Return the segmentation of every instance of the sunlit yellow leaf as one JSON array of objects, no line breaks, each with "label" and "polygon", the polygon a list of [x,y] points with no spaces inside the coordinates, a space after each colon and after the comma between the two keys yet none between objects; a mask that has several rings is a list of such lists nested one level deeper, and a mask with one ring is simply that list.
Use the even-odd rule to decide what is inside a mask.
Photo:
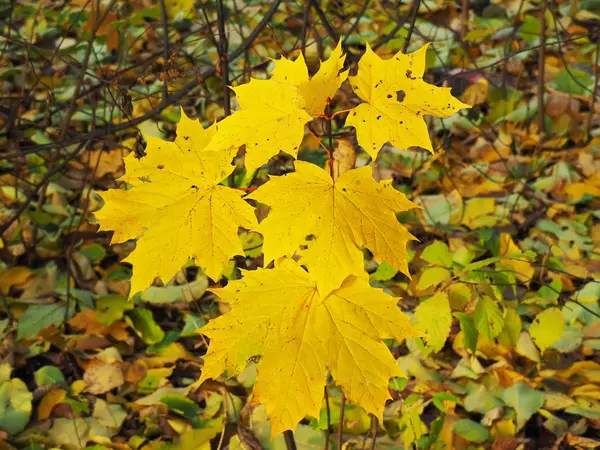
[{"label": "sunlit yellow leaf", "polygon": [[[417,207],[406,196],[393,188],[390,180],[375,182],[370,167],[364,167],[346,172],[334,182],[327,172],[310,163],[298,161],[295,163],[296,171],[281,177],[271,177],[270,181],[262,186],[248,197],[270,206],[269,216],[260,223],[259,230],[263,235],[265,263],[281,256],[291,256],[302,245],[310,244],[308,250],[302,253],[302,263],[307,266],[323,295],[339,286],[349,274],[361,275],[364,271],[363,254],[359,247],[364,246],[371,251],[378,262],[387,262],[396,269],[408,275],[406,242],[415,238],[396,220],[396,213]],[[311,234],[315,238],[310,241],[305,240]]]},{"label": "sunlit yellow leaf", "polygon": [[562,335],[564,328],[564,319],[561,310],[558,308],[549,308],[537,315],[530,327],[529,331],[532,338],[535,343],[540,349],[542,353],[549,347],[558,342]]},{"label": "sunlit yellow leaf", "polygon": [[212,277],[216,278],[232,256],[244,254],[237,233],[239,227],[252,228],[257,222],[252,207],[241,199],[243,193],[218,184],[234,170],[231,161],[236,150],[217,152],[206,151],[206,145],[215,133],[215,125],[205,130],[199,122],[190,120],[183,114],[177,130],[175,143],[149,137],[145,156],[137,160],[133,154],[125,158],[126,170],[123,180],[134,186],[128,190],[115,189],[102,193],[105,205],[96,215],[102,230],[115,230],[113,242],[119,242],[138,237],[136,248],[125,260],[133,264],[133,276],[131,282],[131,294],[147,287],[157,276],[166,282],[191,258]]},{"label": "sunlit yellow leaf", "polygon": [[227,151],[231,149],[237,150],[242,145],[246,145],[245,167],[251,173],[281,151],[296,156],[304,135],[304,125],[313,119],[305,109],[305,100],[299,92],[298,88],[286,82],[279,82],[273,79],[267,80],[252,79],[251,82],[234,88],[240,107],[235,113],[219,122],[216,127],[217,132],[207,148],[218,152]]},{"label": "sunlit yellow leaf", "polygon": [[321,63],[319,70],[313,77],[309,79],[307,67],[302,54],[293,62],[283,57],[274,61],[275,66],[273,73],[272,80],[289,83],[297,87],[300,94],[304,99],[304,108],[310,115],[323,114],[328,98],[332,98],[348,75],[348,71],[340,72],[343,67],[346,55],[342,55],[342,46],[340,41],[327,60]]},{"label": "sunlit yellow leaf", "polygon": [[358,142],[372,158],[376,159],[378,153],[383,145],[388,142],[397,147],[405,149],[411,146],[418,146],[434,152],[423,115],[427,114],[439,117],[449,117],[461,109],[470,107],[452,96],[449,88],[436,87],[422,80],[425,69],[427,45],[408,55],[398,52],[392,59],[383,60],[367,46],[366,52],[359,61],[357,76],[348,77],[353,90],[364,102],[350,112],[345,125],[356,127]]},{"label": "sunlit yellow leaf", "polygon": [[444,345],[450,330],[452,319],[449,302],[447,294],[440,292],[423,302],[416,308],[415,315],[415,327],[427,335],[425,339],[428,347],[435,351],[441,350]]},{"label": "sunlit yellow leaf", "polygon": [[287,429],[292,429],[306,415],[319,417],[327,367],[336,382],[341,386],[350,401],[358,404],[381,419],[385,402],[390,396],[388,390],[389,378],[403,374],[382,339],[393,338],[399,341],[420,334],[396,305],[396,300],[382,291],[371,287],[366,279],[349,276],[340,288],[325,296],[319,294],[314,279],[293,260],[283,259],[278,261],[274,269],[258,269],[254,271],[244,271],[242,279],[230,282],[225,288],[212,290],[232,307],[231,311],[207,324],[201,331],[211,339],[201,379],[214,378],[226,372],[229,377],[239,373],[249,361],[260,357],[254,394],[266,407],[271,420],[273,436]]}]

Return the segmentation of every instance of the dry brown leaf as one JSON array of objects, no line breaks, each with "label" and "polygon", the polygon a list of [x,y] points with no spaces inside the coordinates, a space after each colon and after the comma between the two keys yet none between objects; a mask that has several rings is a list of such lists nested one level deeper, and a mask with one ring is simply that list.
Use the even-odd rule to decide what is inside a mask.
[{"label": "dry brown leaf", "polygon": [[125,382],[120,364],[106,364],[100,361],[93,360],[84,374],[83,379],[87,384],[85,391],[92,394],[102,394],[120,386]]}]

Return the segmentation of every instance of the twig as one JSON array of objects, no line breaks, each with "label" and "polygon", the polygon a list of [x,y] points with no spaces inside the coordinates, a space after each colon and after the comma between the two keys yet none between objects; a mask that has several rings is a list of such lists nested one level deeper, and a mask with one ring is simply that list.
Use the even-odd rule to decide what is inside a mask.
[{"label": "twig", "polygon": [[600,61],[600,35],[596,35],[596,47],[595,64],[594,71],[595,75],[594,82],[594,86],[590,106],[590,112],[587,120],[586,133],[586,137],[588,141],[591,139],[592,120],[595,114],[595,105],[596,97],[598,92],[599,82],[600,69],[599,65]]},{"label": "twig", "polygon": [[369,5],[371,0],[365,0],[363,6],[357,15],[355,20],[351,27],[346,33],[342,43],[345,44],[346,42],[355,30]]},{"label": "twig", "polygon": [[326,416],[327,422],[326,437],[324,450],[328,450],[329,446],[329,441],[331,426],[331,416],[330,411],[329,398],[327,388],[325,385],[324,390],[324,395],[326,407]]},{"label": "twig", "polygon": [[217,0],[217,17],[218,23],[219,45],[218,49],[220,69],[222,81],[224,101],[224,116],[226,117],[231,114],[230,94],[229,84],[228,53],[228,41],[225,29],[225,12],[223,2],[223,0]]},{"label": "twig", "polygon": [[339,41],[339,36],[335,30],[331,25],[328,20],[324,12],[320,6],[318,0],[310,0],[322,23],[331,39],[336,43]]},{"label": "twig", "polygon": [[328,140],[328,144],[329,166],[331,179],[335,181],[334,176],[334,163],[333,156],[334,150],[333,146],[332,125],[332,119],[331,110],[332,108],[330,100],[328,98],[327,104],[328,118],[327,122]]},{"label": "twig", "polygon": [[[132,120],[94,131],[63,142],[36,145],[32,149],[28,149],[24,152],[18,152],[7,155],[3,155],[1,159],[6,159],[15,158],[26,154],[42,152],[43,151],[64,148],[85,141],[103,138],[107,135],[115,133],[137,125],[159,114],[167,107],[174,104],[199,86],[196,79],[189,82],[177,93],[169,97],[169,101],[167,105],[161,105],[153,109],[147,113]],[[232,62],[245,53],[272,18],[277,11],[282,0],[274,0],[271,6],[257,26],[241,45],[234,50],[229,56],[228,60]],[[208,78],[216,73],[215,67],[211,66],[200,74],[203,78]]]},{"label": "twig", "polygon": [[168,101],[168,69],[167,67],[169,59],[169,45],[168,22],[168,17],[166,5],[165,0],[160,0],[160,3],[162,18],[163,34],[164,32],[163,40],[164,44],[163,45],[163,72],[164,70],[163,77],[164,77],[163,84],[163,96],[161,104],[165,105]]},{"label": "twig", "polygon": [[301,50],[304,57],[307,55],[305,53],[306,49],[306,41],[307,33],[309,25],[310,17],[310,4],[311,6],[310,0],[305,0],[304,3],[303,25],[302,29],[301,46]]},{"label": "twig", "polygon": [[[217,49],[219,57],[219,66],[222,83],[223,101],[224,117],[228,117],[231,113],[231,106],[229,82],[229,67],[227,59],[228,55],[228,41],[225,29],[225,12],[223,2],[223,0],[216,0],[217,10],[217,18],[218,34],[219,36]],[[235,169],[228,177],[228,187],[235,187]]]},{"label": "twig", "polygon": [[404,43],[402,53],[406,53],[408,49],[412,35],[414,31],[416,19],[417,18],[421,0],[414,0],[413,4],[410,9],[414,9],[413,14],[409,28],[407,36]]},{"label": "twig", "polygon": [[372,416],[372,440],[370,450],[374,450],[376,442],[378,425],[378,419],[373,414]]},{"label": "twig", "polygon": [[228,394],[227,390],[224,388],[222,388],[223,402],[223,410],[224,408],[223,415],[223,422],[222,427],[221,434],[217,448],[217,450],[221,450],[224,440],[225,432],[227,424],[228,418],[228,397],[227,399]]},{"label": "twig", "polygon": [[544,98],[545,66],[544,68],[545,60],[546,26],[546,0],[542,0],[541,16],[540,21],[540,50],[538,56],[538,84],[537,88],[538,100],[538,149],[541,149],[545,132],[545,113]]},{"label": "twig", "polygon": [[[36,146],[34,150],[27,153],[35,153],[47,150],[64,148],[74,145],[79,145],[74,151],[68,154],[60,165],[47,172],[39,184],[18,208],[10,219],[0,225],[0,235],[4,234],[7,229],[13,224],[29,205],[42,187],[49,179],[53,175],[64,168],[70,161],[76,157],[85,145],[89,141],[133,127],[159,114],[167,107],[183,98],[199,86],[196,79],[186,84],[181,91],[169,97],[169,100],[166,105],[160,105],[143,115],[129,121],[115,125],[110,128],[106,127],[100,128],[79,137],[57,143],[44,144]],[[263,18],[242,44],[231,53],[228,59],[232,61],[243,55],[270,21],[280,5],[281,0],[275,0]],[[216,68],[210,67],[203,72],[201,76],[208,77],[216,73]],[[5,155],[4,158],[23,156],[20,152],[10,155]]]},{"label": "twig", "polygon": [[373,51],[381,47],[391,40],[395,38],[396,33],[401,29],[402,29],[408,19],[412,16],[415,9],[418,10],[417,0],[413,0],[409,9],[407,13],[401,18],[397,22],[393,29],[376,44],[372,47]]},{"label": "twig", "polygon": [[469,0],[462,0],[461,5],[461,33],[463,39],[467,33],[468,29],[469,13]]},{"label": "twig", "polygon": [[285,430],[283,433],[287,450],[297,450],[297,449],[294,436],[292,431],[290,430]]},{"label": "twig", "polygon": [[344,411],[346,399],[344,393],[342,392],[340,407],[339,421],[338,428],[338,434],[337,438],[338,444],[338,450],[342,449],[343,432],[344,416]]}]

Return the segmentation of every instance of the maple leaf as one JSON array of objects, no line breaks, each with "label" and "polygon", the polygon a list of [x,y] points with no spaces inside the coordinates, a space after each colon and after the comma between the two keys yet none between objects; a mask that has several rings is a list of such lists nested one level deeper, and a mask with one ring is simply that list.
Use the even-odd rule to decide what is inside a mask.
[{"label": "maple leaf", "polygon": [[200,381],[217,377],[226,371],[229,376],[239,373],[253,357],[260,356],[254,393],[258,401],[264,403],[270,416],[273,436],[287,429],[292,429],[306,415],[319,417],[327,367],[350,401],[358,404],[381,420],[385,401],[390,398],[387,385],[391,377],[401,376],[402,372],[382,339],[393,338],[398,341],[421,334],[410,325],[410,319],[398,309],[395,299],[382,291],[371,287],[365,279],[351,276],[346,279],[340,288],[325,296],[319,295],[315,280],[293,260],[285,258],[277,261],[275,268],[244,271],[242,280],[231,281],[225,288],[211,290],[232,307],[229,312],[210,322],[200,331],[211,339]]},{"label": "maple leaf", "polygon": [[346,56],[342,54],[342,45],[341,40],[326,61],[322,62],[318,71],[313,77],[309,79],[308,69],[302,53],[294,62],[284,57],[273,61],[275,66],[272,72],[272,80],[289,83],[297,87],[300,94],[304,99],[304,107],[307,112],[312,115],[317,115],[323,113],[327,104],[327,99],[332,98],[348,75],[348,71],[340,72],[342,70]]},{"label": "maple leaf", "polygon": [[450,88],[435,87],[422,80],[425,68],[427,44],[409,55],[398,52],[393,58],[384,60],[374,53],[368,44],[366,51],[359,62],[357,76],[350,77],[350,84],[357,95],[366,102],[357,106],[349,114],[345,124],[355,128],[359,145],[375,160],[382,146],[388,142],[397,147],[405,149],[412,146],[418,146],[434,152],[423,115],[427,114],[444,118],[452,115],[461,109],[471,107],[452,97]]},{"label": "maple leaf", "polygon": [[[371,166],[367,166],[346,172],[334,182],[327,172],[309,162],[295,161],[296,172],[272,178],[247,198],[269,205],[270,212],[257,229],[264,237],[263,251],[266,263],[279,257],[293,255],[300,246],[309,244],[308,249],[302,253],[302,261],[308,268],[323,294],[337,288],[349,274],[364,275],[363,254],[360,247],[364,245],[371,251],[378,262],[385,262],[409,276],[406,249],[407,241],[415,239],[397,220],[396,213],[418,207],[403,194],[393,188],[391,180],[377,182],[373,179]],[[307,236],[315,236],[313,240],[307,241]]]},{"label": "maple leaf", "polygon": [[250,174],[281,151],[296,157],[304,135],[304,125],[312,120],[311,114],[323,113],[328,97],[332,97],[347,76],[347,72],[337,75],[344,62],[340,43],[327,61],[323,62],[317,74],[309,79],[307,66],[302,55],[293,62],[283,57],[274,61],[275,66],[272,78],[265,80],[252,79],[249,83],[232,88],[236,94],[240,109],[217,124],[218,132],[208,146],[209,150],[225,150],[246,145],[245,166]]},{"label": "maple leaf", "polygon": [[146,155],[139,160],[132,154],[125,158],[126,173],[121,179],[134,186],[128,190],[113,189],[101,194],[105,202],[104,208],[94,214],[99,221],[101,230],[114,230],[113,242],[120,242],[139,237],[135,250],[124,260],[133,264],[133,275],[131,281],[131,294],[145,288],[157,276],[166,282],[191,258],[213,278],[217,277],[230,258],[243,252],[237,233],[239,227],[251,228],[257,224],[253,208],[240,198],[244,193],[218,184],[234,170],[231,161],[235,151],[213,152],[206,150],[206,145],[215,133],[214,125],[205,130],[198,121],[192,121],[183,113],[177,128],[177,138],[173,143],[154,138],[147,138]]}]

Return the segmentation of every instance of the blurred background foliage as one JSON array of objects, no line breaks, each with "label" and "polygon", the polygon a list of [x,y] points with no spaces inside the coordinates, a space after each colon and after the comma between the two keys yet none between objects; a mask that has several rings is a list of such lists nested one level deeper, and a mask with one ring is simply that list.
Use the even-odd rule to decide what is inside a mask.
[{"label": "blurred background foliage", "polygon": [[[206,344],[200,328],[226,309],[205,288],[239,277],[239,268],[251,269],[262,265],[260,235],[239,231],[247,254],[234,259],[220,280],[209,280],[191,263],[171,280],[159,281],[128,302],[130,266],[120,261],[135,247],[135,241],[110,245],[111,233],[98,231],[92,214],[102,206],[96,191],[119,186],[123,169],[122,157],[132,152],[143,155],[146,135],[172,140],[181,109],[206,125],[225,116],[237,102],[225,87],[268,76],[272,58],[304,56],[313,73],[341,37],[351,72],[368,43],[382,56],[416,49],[429,41],[427,81],[446,86],[474,108],[447,119],[429,120],[436,155],[417,148],[385,148],[374,170],[378,179],[393,178],[395,186],[424,208],[398,217],[420,241],[410,243],[411,280],[364,254],[372,284],[398,297],[400,307],[430,334],[428,339],[388,344],[408,377],[390,380],[391,401],[380,424],[349,403],[340,422],[340,391],[332,382],[320,418],[308,418],[294,431],[298,448],[337,447],[333,434],[341,427],[347,449],[594,448],[600,446],[600,124],[597,101],[600,34],[600,3],[596,0],[411,0],[307,1],[201,0],[0,0],[0,418],[1,448],[128,449],[285,449],[282,435],[270,443],[265,409],[251,402],[255,360],[239,377],[191,387],[200,375]],[[370,162],[339,114],[333,133],[337,159],[359,165]],[[270,175],[292,171],[292,159],[281,154],[251,177],[240,166],[233,180],[238,187],[259,186]],[[314,136],[325,136],[325,125],[317,118],[305,140],[299,158],[323,165],[327,157]],[[346,84],[331,102],[336,110],[348,109],[358,101]]]}]

